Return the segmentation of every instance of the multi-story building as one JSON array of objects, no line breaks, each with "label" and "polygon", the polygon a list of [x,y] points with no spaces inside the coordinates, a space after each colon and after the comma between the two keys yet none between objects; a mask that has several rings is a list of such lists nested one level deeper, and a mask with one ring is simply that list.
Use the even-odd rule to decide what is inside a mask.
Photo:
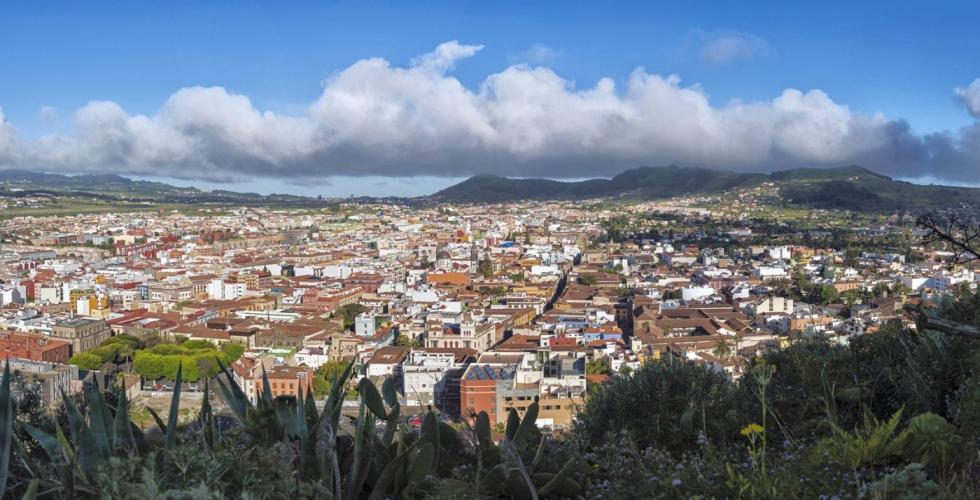
[{"label": "multi-story building", "polygon": [[106,339],[110,337],[112,332],[110,327],[104,319],[77,318],[58,323],[52,328],[51,337],[63,340],[70,343],[72,355],[89,350],[100,345]]},{"label": "multi-story building", "polygon": [[[305,395],[307,388],[312,382],[314,376],[314,372],[311,368],[302,366],[287,366],[282,365],[274,367],[267,372],[267,376],[273,397]],[[263,381],[260,376],[259,380],[255,381],[257,391],[261,394]]]},{"label": "multi-story building", "polygon": [[13,332],[0,332],[0,357],[7,359],[18,359],[55,363],[67,363],[71,353],[71,345],[67,342],[52,339],[45,335]]},{"label": "multi-story building", "polygon": [[[73,393],[73,383],[79,379],[79,371],[77,366],[57,362],[41,361],[11,357],[0,360],[0,369],[9,363],[11,370],[21,373],[27,380],[38,384],[41,397],[44,402],[51,405],[61,402],[61,393],[68,394]],[[67,350],[67,344],[56,341],[50,341],[54,343],[63,344]]]},{"label": "multi-story building", "polygon": [[455,414],[460,410],[460,379],[466,366],[475,359],[476,351],[467,349],[419,349],[412,351],[402,365],[403,391],[407,407],[424,407],[431,404],[445,412]]}]

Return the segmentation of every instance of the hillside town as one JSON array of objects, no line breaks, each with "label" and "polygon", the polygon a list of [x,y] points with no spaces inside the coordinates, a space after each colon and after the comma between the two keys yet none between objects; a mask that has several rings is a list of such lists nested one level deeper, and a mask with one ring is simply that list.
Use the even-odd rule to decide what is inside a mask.
[{"label": "hillside town", "polygon": [[47,402],[79,390],[93,376],[122,376],[135,399],[173,390],[176,365],[182,365],[185,390],[196,391],[224,365],[254,401],[266,375],[275,396],[322,394],[342,367],[353,362],[356,373],[380,383],[392,377],[405,412],[418,414],[433,408],[452,421],[485,411],[495,425],[512,408],[522,413],[533,400],[540,403],[539,427],[568,428],[593,390],[615,377],[625,377],[649,360],[686,360],[739,379],[748,358],[818,334],[846,345],[854,336],[871,335],[891,323],[915,329],[910,307],[980,281],[980,272],[949,264],[949,253],[910,246],[908,252],[864,250],[854,239],[909,238],[916,228],[896,217],[871,222],[843,249],[818,244],[829,232],[815,229],[766,238],[778,244],[755,244],[760,219],[733,216],[731,205],[724,211],[689,207],[698,200],[675,200],[670,204],[601,207],[557,202],[427,208],[390,204],[346,203],[324,210],[229,209],[202,215],[162,212],[14,218],[4,223],[0,293],[0,344],[5,362],[40,383]]}]

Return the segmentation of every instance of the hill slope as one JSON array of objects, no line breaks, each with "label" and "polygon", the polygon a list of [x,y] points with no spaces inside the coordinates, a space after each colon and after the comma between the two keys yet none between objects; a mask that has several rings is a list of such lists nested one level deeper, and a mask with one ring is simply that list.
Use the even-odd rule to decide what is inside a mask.
[{"label": "hill slope", "polygon": [[715,192],[733,188],[754,185],[766,179],[766,175],[736,173],[727,171],[686,167],[669,166],[665,167],[642,167],[628,170],[610,179],[596,179],[574,182],[567,182],[542,179],[515,179],[485,175],[475,176],[432,195],[433,200],[464,202],[484,202],[526,200],[556,200],[607,197],[626,197],[648,199],[660,198],[704,192]]},{"label": "hill slope", "polygon": [[780,196],[785,203],[803,207],[878,212],[905,210],[919,211],[965,204],[980,206],[980,189],[974,188],[914,184],[896,180],[859,166],[849,166],[833,168],[801,168],[774,172],[770,174],[740,173],[722,170],[670,166],[666,167],[641,167],[628,170],[610,179],[597,179],[575,182],[565,182],[541,179],[513,179],[486,175],[476,176],[434,194],[431,198],[437,201],[468,202],[499,202],[521,200],[568,200],[588,198],[613,197],[636,199],[659,199],[685,195],[722,193],[732,189],[756,186],[770,181],[780,187]]}]

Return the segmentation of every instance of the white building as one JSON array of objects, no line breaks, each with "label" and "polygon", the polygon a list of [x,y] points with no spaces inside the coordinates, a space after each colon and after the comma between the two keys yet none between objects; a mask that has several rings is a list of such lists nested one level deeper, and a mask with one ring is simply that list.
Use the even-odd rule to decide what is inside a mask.
[{"label": "white building", "polygon": [[440,401],[447,384],[447,375],[449,371],[457,367],[455,361],[455,354],[451,352],[413,351],[402,365],[403,382],[403,392],[405,396],[405,404],[410,407],[415,406],[435,405]]},{"label": "white building", "polygon": [[786,268],[773,266],[762,266],[754,268],[753,275],[760,279],[766,280],[767,279],[782,278],[787,276]]},{"label": "white building", "polygon": [[357,336],[368,337],[373,337],[376,331],[375,320],[374,316],[363,313],[355,317],[355,333]]},{"label": "white building", "polygon": [[703,286],[699,287],[687,287],[681,288],[682,299],[686,302],[703,300],[712,296],[716,293],[716,290],[710,287]]}]

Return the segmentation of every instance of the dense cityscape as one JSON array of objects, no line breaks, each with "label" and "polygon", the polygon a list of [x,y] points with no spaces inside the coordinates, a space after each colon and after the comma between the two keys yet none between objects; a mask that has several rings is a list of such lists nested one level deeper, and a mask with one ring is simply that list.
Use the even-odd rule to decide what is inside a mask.
[{"label": "dense cityscape", "polygon": [[[443,422],[458,426],[484,412],[494,433],[503,433],[509,412],[523,418],[534,403],[537,427],[558,437],[571,432],[591,397],[615,380],[628,380],[648,363],[688,364],[736,383],[766,354],[816,339],[832,347],[886,331],[915,331],[922,311],[976,288],[980,273],[946,245],[925,244],[930,231],[908,213],[874,214],[829,210],[785,210],[766,204],[780,189],[768,183],[754,188],[647,202],[600,200],[474,204],[328,201],[320,208],[201,206],[191,211],[159,210],[34,217],[16,214],[4,220],[0,298],[0,343],[8,366],[32,381],[44,405],[54,407],[67,395],[84,392],[86,384],[116,381],[127,394],[134,424],[150,430],[156,418],[168,418],[172,398],[179,398],[181,413],[174,422],[194,425],[203,401],[218,414],[232,410],[210,379],[228,377],[241,389],[249,404],[261,404],[265,390],[274,399],[324,398],[348,364],[352,371],[343,382],[355,396],[363,379],[395,389],[392,397],[407,425],[421,426],[423,415],[434,411]],[[344,415],[356,416],[361,402],[349,398],[338,407]],[[60,199],[48,196],[34,201],[42,205]],[[25,198],[7,199],[13,207]]]},{"label": "dense cityscape", "polygon": [[451,2],[333,1],[83,2],[14,0],[0,4],[0,499],[47,500],[704,500],[952,500],[980,498],[980,66],[980,1],[754,2]]}]

